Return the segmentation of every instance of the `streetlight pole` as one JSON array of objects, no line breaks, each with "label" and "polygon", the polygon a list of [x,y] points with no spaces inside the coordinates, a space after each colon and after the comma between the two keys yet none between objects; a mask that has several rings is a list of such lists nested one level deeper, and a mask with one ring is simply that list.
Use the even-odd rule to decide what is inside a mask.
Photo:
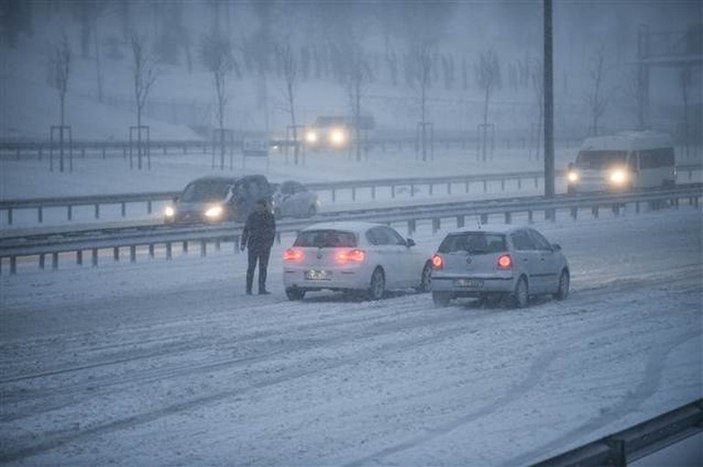
[{"label": "streetlight pole", "polygon": [[544,134],[544,196],[547,198],[553,198],[555,191],[554,185],[555,179],[554,157],[553,104],[553,50],[552,17],[552,0],[543,0],[544,12],[543,18],[544,26]]}]

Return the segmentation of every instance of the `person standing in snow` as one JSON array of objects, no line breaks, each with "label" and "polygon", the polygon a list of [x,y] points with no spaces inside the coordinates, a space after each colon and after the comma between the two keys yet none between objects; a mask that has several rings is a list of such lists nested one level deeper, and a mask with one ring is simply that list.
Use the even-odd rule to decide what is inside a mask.
[{"label": "person standing in snow", "polygon": [[255,202],[254,210],[248,215],[243,232],[240,246],[242,251],[248,247],[248,265],[246,279],[246,293],[251,296],[252,292],[253,278],[257,263],[259,266],[258,281],[259,288],[258,293],[262,295],[267,295],[266,284],[267,268],[271,250],[275,237],[275,218],[268,207],[266,199],[260,199]]}]

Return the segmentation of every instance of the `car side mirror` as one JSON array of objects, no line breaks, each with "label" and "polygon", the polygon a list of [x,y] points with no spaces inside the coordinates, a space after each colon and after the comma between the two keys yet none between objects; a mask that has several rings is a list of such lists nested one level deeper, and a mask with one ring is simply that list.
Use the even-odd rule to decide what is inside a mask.
[{"label": "car side mirror", "polygon": [[416,244],[413,239],[409,238],[407,238],[406,241],[406,246],[408,247],[412,247],[416,245]]},{"label": "car side mirror", "polygon": [[560,245],[555,243],[556,244],[552,244],[552,247],[553,251],[558,252],[562,249]]}]

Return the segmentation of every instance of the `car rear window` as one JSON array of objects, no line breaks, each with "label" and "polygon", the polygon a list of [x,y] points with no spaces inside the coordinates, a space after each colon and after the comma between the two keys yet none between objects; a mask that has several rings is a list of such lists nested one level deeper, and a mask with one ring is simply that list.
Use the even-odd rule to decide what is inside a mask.
[{"label": "car rear window", "polygon": [[331,230],[312,230],[301,232],[294,242],[294,246],[303,247],[329,248],[346,247],[353,248],[357,246],[357,239],[355,234],[350,231]]},{"label": "car rear window", "polygon": [[445,253],[464,252],[475,255],[480,254],[498,253],[506,250],[505,235],[480,232],[467,232],[469,233],[450,234],[443,240],[439,247],[439,253]]}]

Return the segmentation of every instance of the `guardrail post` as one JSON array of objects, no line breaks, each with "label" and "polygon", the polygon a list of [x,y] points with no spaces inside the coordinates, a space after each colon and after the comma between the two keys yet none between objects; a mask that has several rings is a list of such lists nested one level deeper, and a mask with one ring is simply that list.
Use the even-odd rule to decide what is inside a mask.
[{"label": "guardrail post", "polygon": [[[391,197],[394,198],[395,198],[395,185],[391,184]],[[412,187],[412,183],[411,186],[411,197],[413,192]]]},{"label": "guardrail post", "polygon": [[460,228],[464,227],[465,223],[465,216],[463,215],[458,215],[456,219],[457,228]]},{"label": "guardrail post", "polygon": [[172,260],[172,246],[171,242],[167,242],[169,243],[166,243],[166,259],[168,260]]},{"label": "guardrail post", "polygon": [[374,184],[371,188],[371,194],[372,200],[375,200],[376,196],[376,188]]},{"label": "guardrail post", "polygon": [[[215,251],[220,251],[221,249],[221,240],[220,238],[216,238],[214,243],[215,245]],[[277,238],[279,245],[280,243],[280,235],[281,234],[277,233]]]},{"label": "guardrail post", "polygon": [[72,205],[68,205],[70,206],[67,206],[67,218],[70,222],[72,219]]},{"label": "guardrail post", "polygon": [[281,244],[281,234],[280,232],[276,232],[276,242],[277,244]]},{"label": "guardrail post", "polygon": [[188,252],[188,242],[187,240],[182,242],[182,252],[185,254],[189,253]]},{"label": "guardrail post", "polygon": [[599,208],[598,206],[594,206],[592,209],[592,213],[593,217],[597,219],[599,216]]},{"label": "guardrail post", "polygon": [[130,248],[130,263],[135,263],[136,261],[136,247],[135,245],[131,245]]},{"label": "guardrail post", "polygon": [[355,201],[356,201],[356,187],[352,187],[352,200]]},{"label": "guardrail post", "polygon": [[430,183],[429,186],[429,195],[432,196],[433,194],[433,183]]},{"label": "guardrail post", "polygon": [[118,262],[119,260],[120,254],[119,247],[114,247],[113,250],[113,257],[114,261]]},{"label": "guardrail post", "polygon": [[38,222],[41,223],[43,222],[43,207],[40,206],[36,209],[38,209]]},{"label": "guardrail post", "polygon": [[545,209],[545,220],[547,220],[553,222],[556,220],[556,210],[553,208],[548,208],[550,209]]},{"label": "guardrail post", "polygon": [[415,219],[412,219],[407,221],[407,231],[409,236],[413,235],[415,233],[416,229],[416,223]]},{"label": "guardrail post", "polygon": [[92,251],[92,256],[91,260],[93,268],[98,266],[98,250],[97,248],[93,248]]},{"label": "guardrail post", "polygon": [[578,208],[576,207],[572,207],[571,210],[571,215],[572,219],[576,220],[578,215]]},{"label": "guardrail post", "polygon": [[487,192],[487,180],[483,180],[483,189],[484,193]]},{"label": "guardrail post", "polygon": [[469,193],[469,189],[470,183],[467,179],[465,182],[465,193]]},{"label": "guardrail post", "polygon": [[452,193],[452,185],[451,181],[447,183],[447,194],[451,195]]},{"label": "guardrail post", "polygon": [[39,268],[42,270],[46,269],[45,268],[45,253],[44,255],[43,253],[39,255]]},{"label": "guardrail post", "polygon": [[501,182],[501,191],[505,191],[505,183],[506,185],[505,179],[502,179]]},{"label": "guardrail post", "polygon": [[16,273],[16,256],[11,256],[10,259],[10,273],[11,275],[15,275]]},{"label": "guardrail post", "polygon": [[626,467],[627,465],[625,446],[624,440],[615,438],[604,440],[610,448],[612,454],[611,463],[612,467]]},{"label": "guardrail post", "polygon": [[530,224],[534,223],[533,215],[533,211],[529,210],[528,213],[528,223]]},{"label": "guardrail post", "polygon": [[154,258],[155,256],[155,251],[154,253],[155,247],[154,249],[154,244],[149,244],[148,247],[148,254],[150,258]]},{"label": "guardrail post", "polygon": [[517,179],[518,189],[519,190],[523,189],[522,188],[522,180],[523,179],[519,178]]},{"label": "guardrail post", "polygon": [[200,256],[202,257],[206,257],[207,243],[207,241],[203,239],[203,240],[200,241]]},{"label": "guardrail post", "polygon": [[52,270],[57,270],[58,268],[58,253],[56,252],[55,251],[52,255]]},{"label": "guardrail post", "polygon": [[619,216],[620,214],[620,204],[613,204],[611,208],[613,213],[615,216]]},{"label": "guardrail post", "polygon": [[488,223],[489,215],[484,213],[480,215],[480,222],[482,225]]},{"label": "guardrail post", "polygon": [[123,202],[121,204],[121,213],[122,217],[126,217],[126,204],[127,203]]},{"label": "guardrail post", "polygon": [[433,218],[432,221],[433,234],[436,234],[439,229],[440,231],[441,226],[441,222],[440,218]]},{"label": "guardrail post", "polygon": [[333,187],[332,190],[332,202],[336,202],[336,191]]},{"label": "guardrail post", "polygon": [[511,224],[511,213],[509,212],[505,212],[505,224]]},{"label": "guardrail post", "polygon": [[100,206],[99,204],[95,204],[94,207],[94,215],[96,219],[99,219],[100,213]]},{"label": "guardrail post", "polygon": [[240,237],[237,235],[235,235],[234,238],[234,253],[237,254],[240,252]]},{"label": "guardrail post", "polygon": [[11,225],[13,224],[13,210],[12,208],[8,208],[8,224]]},{"label": "guardrail post", "polygon": [[83,262],[83,251],[81,250],[77,250],[76,253],[76,264],[80,266],[82,266]]},{"label": "guardrail post", "polygon": [[538,179],[536,176],[534,179],[534,186],[536,190],[539,186]]},{"label": "guardrail post", "polygon": [[106,159],[106,149],[103,145],[102,152],[102,159]]},{"label": "guardrail post", "polygon": [[636,214],[639,214],[640,212],[640,203],[638,202],[635,203],[635,208]]},{"label": "guardrail post", "polygon": [[149,200],[147,202],[147,212],[148,214],[152,214],[152,202],[153,201]]}]

